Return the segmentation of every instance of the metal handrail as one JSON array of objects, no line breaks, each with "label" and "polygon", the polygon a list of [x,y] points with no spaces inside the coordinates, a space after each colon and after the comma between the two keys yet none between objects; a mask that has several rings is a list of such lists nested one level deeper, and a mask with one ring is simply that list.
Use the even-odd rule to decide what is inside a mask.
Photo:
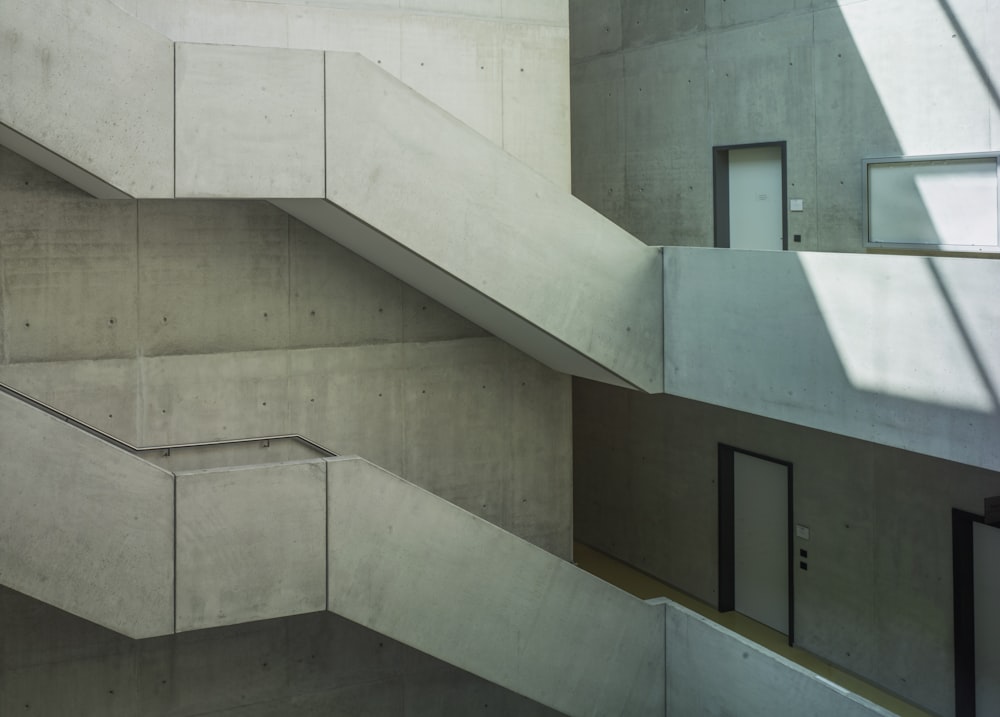
[{"label": "metal handrail", "polygon": [[338,455],[317,443],[298,434],[289,434],[177,444],[145,446],[135,446],[65,413],[0,381],[0,391],[16,399],[28,404],[125,451],[137,455],[143,452],[224,445],[288,439],[296,440],[308,446],[327,457],[334,457]]}]

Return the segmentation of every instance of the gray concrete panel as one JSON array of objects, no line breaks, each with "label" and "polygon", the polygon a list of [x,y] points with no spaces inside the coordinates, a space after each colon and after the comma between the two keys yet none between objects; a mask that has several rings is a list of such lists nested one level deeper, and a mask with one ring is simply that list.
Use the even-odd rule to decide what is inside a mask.
[{"label": "gray concrete panel", "polygon": [[879,96],[840,9],[832,9],[815,14],[814,74],[816,129],[817,192],[816,216],[818,221],[819,248],[834,251],[860,251],[862,247],[862,197],[860,160],[864,157],[897,156],[904,152],[886,113]]},{"label": "gray concrete panel", "polygon": [[[565,518],[572,515],[572,397],[570,377],[552,371],[530,360],[519,361],[515,359],[511,368],[512,400],[511,404],[512,484],[508,530],[548,549],[566,560],[572,559],[572,531]],[[531,537],[546,536],[541,543]]]},{"label": "gray concrete panel", "polygon": [[[470,18],[412,15],[402,27],[400,79],[429,100],[460,120],[496,145],[502,145],[504,137],[503,124],[503,50],[499,24]],[[341,105],[342,89],[337,89],[338,77],[327,78],[328,104]],[[485,0],[497,4],[495,17],[499,16],[499,0]],[[327,163],[341,161],[328,153]],[[444,0],[447,4],[456,0]]]},{"label": "gray concrete panel", "polygon": [[287,376],[288,353],[281,351],[272,351],[141,358],[144,397],[142,420],[142,445],[164,445],[283,434],[288,433]]},{"label": "gray concrete panel", "polygon": [[289,46],[287,20],[291,9],[276,2],[268,3],[234,0],[175,0],[165,3],[154,0],[130,0],[130,6],[125,8],[148,26],[177,42],[251,46],[271,48]]},{"label": "gray concrete panel", "polygon": [[[331,98],[347,92],[359,98],[349,109],[337,102],[328,106],[328,199],[394,238],[394,243],[376,242],[360,248],[352,236],[350,247],[369,257],[382,252],[381,265],[393,264],[393,272],[424,291],[428,288],[410,276],[426,270],[413,253],[441,271],[461,278],[461,284],[446,283],[434,298],[446,292],[488,291],[491,302],[462,303],[468,316],[503,338],[496,316],[516,330],[527,328],[512,315],[531,316],[538,326],[571,347],[581,347],[596,362],[612,368],[639,386],[656,387],[658,379],[649,374],[657,363],[660,330],[655,324],[658,307],[651,284],[660,271],[650,263],[654,253],[555,187],[417,96],[361,58],[328,53],[327,79]],[[321,215],[322,209],[280,203],[313,226],[338,219]],[[357,183],[351,157],[364,157],[366,177],[376,171],[380,181],[366,186]],[[456,156],[462,157],[461,166],[481,167],[480,181],[470,182],[467,173],[457,171]],[[505,226],[504,241],[495,241],[496,226]],[[562,295],[558,311],[549,296]],[[514,341],[530,352],[529,341]],[[497,313],[496,304],[507,307],[508,313]],[[582,237],[592,238],[582,252]],[[424,187],[435,190],[424,194],[414,190]],[[301,215],[308,211],[317,213],[309,219]],[[434,147],[450,149],[428,154]],[[359,123],[359,114],[372,120]],[[435,281],[447,276],[435,272]],[[545,312],[530,307],[545,305]]]},{"label": "gray concrete panel", "polygon": [[139,427],[138,387],[139,383],[138,362],[134,359],[111,359],[98,361],[53,361],[0,365],[0,381],[87,424],[134,445],[138,445]]},{"label": "gray concrete panel", "polygon": [[[406,17],[401,14],[330,8],[324,8],[318,13],[316,7],[300,6],[290,8],[287,19],[288,31],[288,42],[290,47],[324,50],[334,50],[360,53],[394,76],[400,77],[402,27]],[[398,6],[398,1],[392,4]]]},{"label": "gray concrete panel", "polygon": [[[995,387],[1000,381],[1000,366],[994,356],[981,348],[1000,339],[995,335],[1000,322],[995,307],[976,298],[983,286],[1000,286],[1000,274],[993,263],[941,258],[706,250],[667,248],[666,325],[667,390],[677,395],[991,469],[1000,468],[1000,455],[994,438],[999,428]],[[982,318],[966,319],[971,304]],[[795,336],[795,351],[788,350],[790,336]],[[715,327],[710,335],[700,329],[707,324]]]},{"label": "gray concrete panel", "polygon": [[706,3],[702,1],[678,3],[649,0],[621,0],[622,45],[626,48],[635,47],[668,41],[703,30],[705,26]]},{"label": "gray concrete panel", "polygon": [[615,223],[625,225],[627,218],[625,183],[626,161],[626,141],[624,115],[624,58],[622,54],[614,54],[571,65],[572,137],[572,186],[574,195]]},{"label": "gray concrete panel", "polygon": [[423,342],[464,338],[479,338],[490,336],[487,331],[410,286],[402,284],[403,317],[402,326],[403,342]]},{"label": "gray concrete panel", "polygon": [[575,61],[621,49],[622,38],[621,13],[621,0],[593,0],[589,2],[569,2],[570,44],[571,59]]},{"label": "gray concrete panel", "polygon": [[81,705],[86,705],[89,713],[110,717],[131,717],[139,712],[134,677],[137,661],[131,650],[108,657],[61,661],[56,670],[51,663],[0,671],[0,713],[5,715],[26,714],[49,716],[79,714]]},{"label": "gray concrete panel", "polygon": [[0,271],[4,288],[5,354],[8,362],[89,358],[115,358],[133,355],[136,330],[135,302],[136,222],[135,201],[96,201],[29,161],[5,149],[0,149],[0,199],[6,208],[0,219]]},{"label": "gray concrete panel", "polygon": [[[568,70],[566,60],[568,53],[568,30],[564,27],[509,24],[504,27],[502,50],[502,125],[504,149],[566,191],[571,188],[570,98]],[[548,112],[536,113],[532,107],[549,107]]]},{"label": "gray concrete panel", "polygon": [[844,689],[681,606],[666,601],[667,689],[667,713],[696,717],[702,715],[737,714],[749,717],[812,715],[819,717],[892,717],[890,712]]},{"label": "gray concrete panel", "polygon": [[405,286],[397,279],[311,228],[290,218],[289,260],[290,282],[292,287],[290,313],[290,343],[294,347],[332,346],[401,342],[404,327],[402,294]]},{"label": "gray concrete panel", "polygon": [[[442,342],[403,345],[403,355],[407,368],[404,385],[404,414],[409,419],[405,436],[404,475],[409,475],[414,483],[498,525],[507,526],[514,464],[507,459],[512,456],[512,398],[509,349],[492,338],[459,342]],[[448,427],[445,431],[438,417],[449,415]]]},{"label": "gray concrete panel", "polygon": [[[170,197],[173,192],[173,44],[109,3],[81,3],[74,0],[59,0],[42,4],[28,0],[16,0],[4,5],[5,60],[0,70],[0,121],[124,192],[134,196]],[[114,99],[127,96],[127,103]]]},{"label": "gray concrete panel", "polygon": [[[332,459],[328,462],[330,485],[330,610],[423,650],[559,710],[575,715],[663,713],[662,612],[465,512],[359,459]],[[596,613],[608,618],[594,624]]]},{"label": "gray concrete panel", "polygon": [[752,3],[729,3],[724,0],[705,0],[705,9],[706,23],[709,28],[720,28],[759,23],[786,15],[816,9],[818,5],[830,4],[829,0],[765,0]]},{"label": "gray concrete panel", "polygon": [[325,579],[325,511],[326,489],[325,465],[321,461],[207,470],[177,474],[177,526],[176,571],[177,631],[185,631],[323,610],[326,606]]},{"label": "gray concrete panel", "polygon": [[324,190],[324,160],[322,153],[324,116],[323,57],[319,52],[178,43],[176,54],[176,194],[180,197],[322,197]]},{"label": "gray concrete panel", "polygon": [[[905,695],[936,713],[949,715],[954,708],[954,630],[950,507],[960,504],[959,496],[978,501],[977,514],[982,512],[981,497],[992,494],[965,475],[958,475],[944,462],[925,459],[903,451],[884,449],[876,452],[872,470],[875,477],[875,494],[871,505],[877,516],[874,558],[875,573],[872,585],[877,637],[875,679],[891,691]],[[921,515],[922,529],[907,518],[913,515]],[[1000,483],[1000,478],[994,477],[994,485]]]},{"label": "gray concrete panel", "polygon": [[178,201],[174,202],[141,202],[139,210],[139,232],[140,348],[144,356],[256,350],[286,347],[289,339],[289,254],[288,217],[266,204],[249,202]]},{"label": "gray concrete panel", "polygon": [[0,445],[0,463],[5,466],[0,507],[0,572],[3,584],[134,638],[164,634],[173,631],[173,481],[171,475],[8,395],[0,395],[0,419],[4,440]]},{"label": "gray concrete panel", "polygon": [[286,694],[288,669],[285,620],[270,620],[261,622],[186,633],[145,641],[140,646],[138,671],[139,715],[174,715],[209,714],[275,699]]},{"label": "gray concrete panel", "polygon": [[409,422],[403,411],[403,386],[405,371],[402,360],[402,346],[397,343],[376,346],[311,349],[291,352],[288,357],[288,405],[290,430],[309,437],[335,453],[357,453],[368,456],[386,466],[402,472],[404,464],[404,440]]},{"label": "gray concrete panel", "polygon": [[5,638],[0,643],[0,675],[22,668],[62,662],[84,660],[110,654],[123,654],[134,650],[136,643],[129,638],[5,587],[0,587],[0,629]]},{"label": "gray concrete panel", "polygon": [[705,38],[697,36],[627,53],[624,60],[624,113],[626,145],[626,181],[627,216],[622,226],[650,245],[682,244],[708,246],[712,244],[712,202],[710,135],[713,120],[709,107]]},{"label": "gray concrete panel", "polygon": [[502,14],[505,19],[526,22],[535,22],[555,25],[562,28],[568,28],[569,18],[569,0],[502,0]]},{"label": "gray concrete panel", "polygon": [[575,379],[573,400],[574,528],[576,539],[628,560],[629,551],[636,545],[635,534],[636,523],[632,520],[609,520],[610,516],[630,516],[632,488],[630,477],[627,438],[632,433],[628,430],[629,392],[602,384]]}]

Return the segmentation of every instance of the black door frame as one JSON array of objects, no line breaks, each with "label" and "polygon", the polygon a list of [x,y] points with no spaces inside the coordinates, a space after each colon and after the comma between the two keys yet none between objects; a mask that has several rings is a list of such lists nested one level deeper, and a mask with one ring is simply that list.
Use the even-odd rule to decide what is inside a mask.
[{"label": "black door frame", "polygon": [[719,146],[713,147],[714,224],[714,247],[730,248],[729,182],[729,151],[736,150],[769,147],[778,147],[780,151],[782,178],[782,250],[788,250],[788,211],[787,168],[787,141],[773,141],[747,144]]},{"label": "black door frame", "polygon": [[985,523],[985,517],[958,509],[952,509],[953,604],[954,616],[954,631],[955,711],[956,717],[976,717],[975,619],[974,544],[974,524]]},{"label": "black door frame", "polygon": [[735,452],[785,466],[787,470],[787,535],[788,553],[787,557],[788,573],[788,645],[794,645],[794,554],[793,497],[793,463],[726,444],[718,443],[718,578],[719,612],[735,611]]}]

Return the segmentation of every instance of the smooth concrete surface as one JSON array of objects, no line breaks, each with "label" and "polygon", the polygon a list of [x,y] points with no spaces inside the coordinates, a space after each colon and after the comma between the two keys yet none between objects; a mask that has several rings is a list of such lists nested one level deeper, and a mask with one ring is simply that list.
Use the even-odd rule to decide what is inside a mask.
[{"label": "smooth concrete surface", "polygon": [[663,714],[663,631],[662,612],[455,507],[359,458],[329,458],[329,610],[397,639],[571,715]]},{"label": "smooth concrete surface", "polygon": [[108,2],[62,0],[40,3],[29,0],[9,0],[3,10],[4,61],[0,65],[0,122],[129,196],[164,197],[173,195],[173,45],[168,39],[141,24]]},{"label": "smooth concrete surface", "polygon": [[61,717],[69,714],[133,717],[192,717],[196,715],[283,717],[290,715],[352,717],[439,717],[443,715],[517,715],[521,717],[556,717],[554,711],[332,614],[324,612],[136,641],[122,636],[6,588],[0,589],[0,714],[26,714]]},{"label": "smooth concrete surface", "polygon": [[[352,216],[337,215],[334,209],[297,202],[279,205],[405,279],[409,283],[457,307],[472,320],[510,341],[525,332],[516,345],[537,356],[569,351],[567,368],[576,372],[580,357],[642,389],[655,390],[660,379],[650,373],[658,363],[660,330],[655,324],[658,304],[652,284],[658,274],[654,253],[645,250],[639,242],[458,122],[359,56],[327,53],[327,199]],[[358,183],[356,176],[377,176],[378,182]],[[350,105],[335,100],[340,94],[356,97]],[[476,167],[476,181],[472,181],[465,167]],[[504,227],[502,242],[496,239],[496,227]],[[357,219],[375,230],[356,226]]]},{"label": "smooth concrete surface", "polygon": [[568,17],[567,0],[488,0],[484,2],[424,0],[408,2],[300,1],[261,2],[255,0],[111,0],[123,10],[175,42],[360,53],[532,167],[569,190],[569,136]]},{"label": "smooth concrete surface", "polygon": [[[0,150],[0,200],[11,209],[0,218],[0,278],[5,294],[0,306],[0,380],[134,445],[151,446],[285,434],[307,435],[334,452],[358,453],[566,558],[571,550],[570,378],[546,367],[312,229],[263,202],[198,200],[104,202],[85,197],[79,190],[8,150]],[[172,462],[172,470],[212,467],[196,458],[192,464]]]},{"label": "smooth concrete surface", "polygon": [[1000,394],[1000,359],[992,347],[1000,344],[1000,308],[987,298],[1000,293],[1000,263],[937,257],[870,256],[816,253],[801,254],[686,248],[665,248],[665,387],[672,394],[994,470],[1000,469]]},{"label": "smooth concrete surface", "polygon": [[[789,234],[802,237],[791,249],[863,252],[861,158],[997,150],[997,56],[988,32],[999,8],[995,0],[967,4],[917,0],[869,0],[863,3],[808,0],[738,3],[715,0],[677,5],[639,0],[581,0],[570,4],[574,155],[573,192],[650,244],[713,245],[712,147],[761,142],[788,142],[788,197],[803,199],[804,212],[788,212]],[[597,204],[603,186],[618,182],[619,167],[584,149],[610,145],[624,140],[629,172],[625,196],[620,202]],[[617,63],[623,69],[600,89],[591,81],[600,68]],[[628,128],[623,135],[604,109],[609,103]]]},{"label": "smooth concrete surface", "polygon": [[177,541],[176,552],[176,630],[180,632],[318,611],[326,608],[326,464],[319,461],[215,469],[177,473],[176,522]]},{"label": "smooth concrete surface", "polygon": [[666,614],[667,686],[667,713],[687,716],[733,714],[749,717],[769,717],[777,715],[809,715],[817,717],[840,717],[867,716],[892,717],[893,713],[843,688],[680,605],[664,598],[662,604]]},{"label": "smooth concrete surface", "polygon": [[173,480],[171,474],[99,440],[82,431],[5,394],[0,394],[0,463],[3,467],[0,506],[0,583],[136,639],[173,632]]},{"label": "smooth concrete surface", "polygon": [[319,52],[177,43],[175,47],[176,77],[176,170],[175,191],[176,197],[209,197],[219,195],[230,197],[321,197],[324,193],[324,156],[319,149],[324,142],[323,55]]},{"label": "smooth concrete surface", "polygon": [[810,539],[795,538],[794,550],[806,549],[808,570],[794,569],[795,645],[934,714],[951,715],[953,710],[953,622],[951,548],[951,508],[981,513],[984,497],[1000,493],[1000,473],[672,396],[649,396],[579,379],[574,384],[574,514],[576,537],[711,605],[718,605],[717,456],[720,443],[793,464],[793,521],[810,529]]}]

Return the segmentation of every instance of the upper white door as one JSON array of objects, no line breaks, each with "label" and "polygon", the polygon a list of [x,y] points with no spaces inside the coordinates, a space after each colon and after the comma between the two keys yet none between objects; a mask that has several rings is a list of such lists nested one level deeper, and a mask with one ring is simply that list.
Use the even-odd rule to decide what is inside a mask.
[{"label": "upper white door", "polygon": [[784,234],[781,149],[777,145],[751,148],[728,150],[729,176],[729,214],[730,248],[764,250],[782,250]]},{"label": "upper white door", "polygon": [[976,715],[1000,715],[1000,528],[975,523],[973,537],[974,569],[974,604],[976,687]]},{"label": "upper white door", "polygon": [[734,484],[735,610],[784,634],[789,634],[789,575],[788,466],[758,458],[736,451],[734,455]]}]

